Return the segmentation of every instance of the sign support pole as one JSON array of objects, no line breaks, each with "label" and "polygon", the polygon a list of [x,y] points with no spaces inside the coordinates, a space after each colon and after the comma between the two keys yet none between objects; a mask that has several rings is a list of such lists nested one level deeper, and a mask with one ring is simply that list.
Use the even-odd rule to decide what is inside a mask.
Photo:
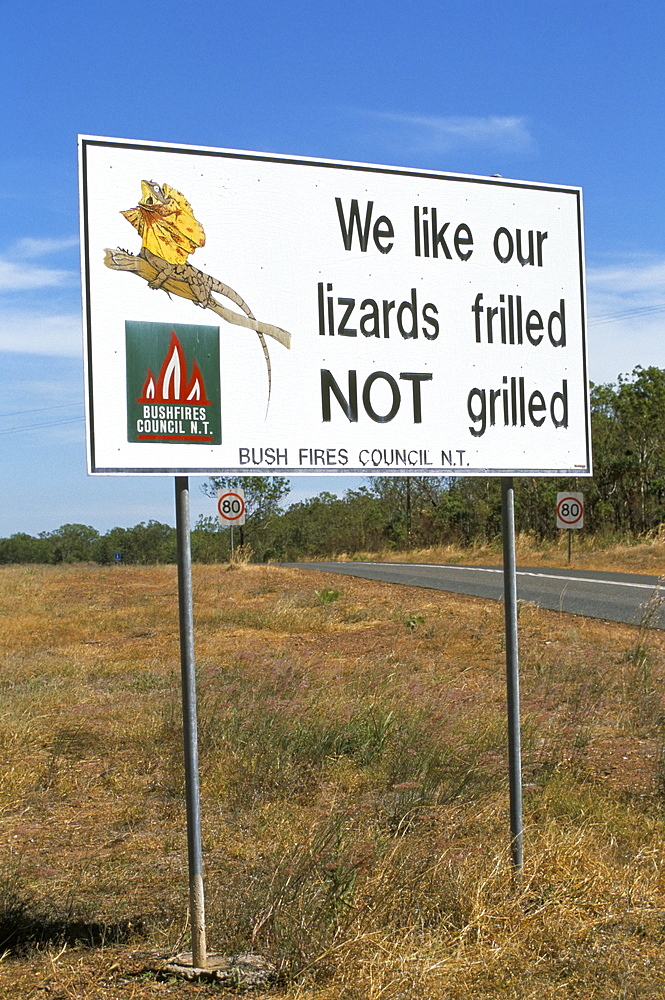
[{"label": "sign support pole", "polygon": [[505,623],[509,767],[510,821],[511,833],[511,853],[514,867],[521,875],[523,864],[522,787],[518,640],[516,564],[514,510],[514,486],[512,478],[504,477],[502,481],[502,525]]},{"label": "sign support pole", "polygon": [[207,961],[200,819],[195,668],[191,560],[190,509],[188,477],[175,477],[175,491],[178,575],[182,700],[187,822],[190,915],[192,931],[192,963],[195,968],[205,968]]}]

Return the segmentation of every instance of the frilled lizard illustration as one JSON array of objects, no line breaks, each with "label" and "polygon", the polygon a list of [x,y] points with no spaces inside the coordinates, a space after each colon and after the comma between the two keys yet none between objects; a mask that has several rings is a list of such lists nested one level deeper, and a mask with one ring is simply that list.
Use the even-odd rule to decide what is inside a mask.
[{"label": "frilled lizard illustration", "polygon": [[[278,327],[257,321],[247,303],[232,288],[189,264],[188,258],[196,249],[205,245],[206,239],[204,229],[194,216],[192,208],[183,194],[166,184],[159,185],[153,181],[141,180],[141,199],[137,206],[121,213],[139,233],[142,239],[142,248],[137,256],[121,249],[105,250],[104,263],[108,268],[136,273],[147,281],[150,289],[160,289],[193,301],[197,306],[210,309],[229,323],[249,328],[257,333],[266,359],[268,378],[268,403],[271,391],[271,364],[265,336],[270,336],[286,347],[290,348],[290,333]],[[213,297],[213,293],[224,296],[240,307],[245,316],[227,308]]]}]

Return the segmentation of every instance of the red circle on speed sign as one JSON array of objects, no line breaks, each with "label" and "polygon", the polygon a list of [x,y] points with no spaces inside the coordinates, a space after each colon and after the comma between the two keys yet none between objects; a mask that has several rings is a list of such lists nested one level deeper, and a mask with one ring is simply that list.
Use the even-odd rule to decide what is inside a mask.
[{"label": "red circle on speed sign", "polygon": [[573,526],[582,520],[584,515],[584,508],[583,504],[577,496],[564,496],[558,501],[556,510],[557,516],[565,524]]},{"label": "red circle on speed sign", "polygon": [[219,497],[218,502],[218,510],[220,517],[227,521],[233,522],[241,518],[245,512],[245,502],[243,497],[234,492],[226,492]]}]

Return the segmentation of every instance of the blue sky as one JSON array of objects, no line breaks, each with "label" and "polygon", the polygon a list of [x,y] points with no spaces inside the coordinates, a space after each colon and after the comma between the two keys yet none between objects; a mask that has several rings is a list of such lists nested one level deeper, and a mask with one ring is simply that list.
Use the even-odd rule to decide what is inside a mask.
[{"label": "blue sky", "polygon": [[[124,2],[88,4],[52,1],[6,7],[0,41],[0,104],[4,141],[0,150],[0,449],[4,501],[0,507],[0,534],[49,531],[68,521],[90,524],[102,531],[152,518],[173,522],[173,482],[170,478],[87,477],[85,465],[78,234],[76,139],[78,133],[365,161],[578,185],[584,187],[591,379],[606,383],[639,364],[665,367],[664,78],[665,13],[661,3],[649,0],[636,7],[616,0],[563,0],[550,4],[478,0],[399,3],[301,2],[163,2],[153,7]],[[291,500],[328,488],[340,491],[359,480],[295,481]],[[192,479],[193,514],[212,508]]]}]

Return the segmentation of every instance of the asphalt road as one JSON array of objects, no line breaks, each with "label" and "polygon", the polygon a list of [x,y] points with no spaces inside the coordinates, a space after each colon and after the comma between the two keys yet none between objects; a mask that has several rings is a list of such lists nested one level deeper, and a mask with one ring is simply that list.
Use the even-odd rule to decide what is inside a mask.
[{"label": "asphalt road", "polygon": [[[518,601],[529,602],[547,609],[612,621],[665,629],[665,584],[659,588],[657,576],[539,567],[518,567],[517,574]],[[498,600],[503,600],[503,567],[470,567],[455,565],[353,562],[315,562],[289,565],[387,582],[464,594]]]}]

